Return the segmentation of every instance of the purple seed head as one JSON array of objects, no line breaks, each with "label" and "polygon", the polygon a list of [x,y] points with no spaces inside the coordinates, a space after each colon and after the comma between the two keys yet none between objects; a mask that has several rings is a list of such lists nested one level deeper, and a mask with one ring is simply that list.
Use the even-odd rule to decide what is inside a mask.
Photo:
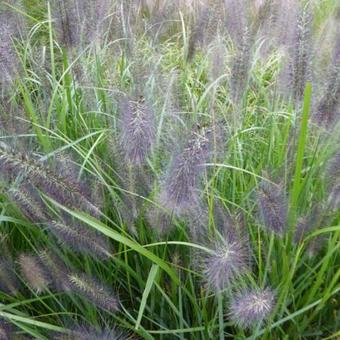
[{"label": "purple seed head", "polygon": [[226,12],[225,25],[226,23],[228,33],[232,39],[234,43],[238,43],[243,36],[244,28],[248,26],[248,14],[246,8],[246,1],[230,0],[224,0],[225,12]]},{"label": "purple seed head", "polygon": [[[340,40],[338,39],[334,49],[334,53],[333,60],[329,68],[327,80],[321,97],[317,105],[315,114],[317,122],[322,125],[328,128],[335,124],[339,121],[340,113]],[[340,28],[337,33],[340,34]]]},{"label": "purple seed head", "polygon": [[204,163],[208,160],[210,153],[210,129],[203,128],[202,131],[193,132],[187,144],[181,153],[175,157],[163,185],[160,196],[160,200],[163,206],[174,212],[177,215],[181,215],[186,212],[191,210],[198,202],[198,194],[200,177],[204,169]]},{"label": "purple seed head", "polygon": [[92,256],[106,259],[106,258],[110,257],[110,249],[108,244],[105,239],[96,233],[81,225],[73,223],[66,223],[62,222],[52,221],[48,223],[49,230],[57,237],[58,241],[67,245],[76,252],[78,252]]},{"label": "purple seed head", "polygon": [[3,340],[10,340],[13,338],[12,335],[12,328],[10,324],[4,320],[0,319],[0,339]]},{"label": "purple seed head", "polygon": [[267,288],[263,290],[258,289],[249,291],[244,291],[236,295],[232,300],[229,309],[229,316],[231,320],[241,328],[250,328],[256,326],[266,320],[270,315],[273,310],[275,302],[275,298],[271,288]]},{"label": "purple seed head", "polygon": [[144,97],[140,96],[137,100],[132,100],[125,97],[120,100],[119,108],[122,124],[121,144],[125,159],[128,164],[139,166],[145,163],[147,158],[151,152],[154,141],[155,134],[154,125],[154,114],[152,109],[146,102]]},{"label": "purple seed head", "polygon": [[242,240],[230,241],[226,239],[215,242],[214,249],[211,254],[204,254],[203,261],[203,276],[206,282],[207,288],[219,291],[228,287],[233,283],[235,279],[246,272],[248,268],[249,260],[248,252]]},{"label": "purple seed head", "polygon": [[19,284],[14,269],[14,265],[12,261],[5,258],[0,258],[0,291],[4,292],[7,294],[15,295],[18,293],[19,289]]},{"label": "purple seed head", "polygon": [[58,291],[69,291],[68,270],[63,262],[58,255],[48,250],[43,250],[39,255],[39,260],[47,277],[47,281],[53,284],[53,287]]},{"label": "purple seed head", "polygon": [[46,215],[44,211],[44,207],[43,203],[41,199],[35,195],[34,189],[27,186],[21,186],[17,188],[11,188],[9,191],[9,195],[12,200],[20,210],[26,218],[27,218],[33,223],[40,223],[46,220]]},{"label": "purple seed head", "polygon": [[12,82],[17,70],[19,64],[18,59],[13,43],[14,38],[17,34],[17,30],[14,18],[9,12],[5,11],[6,12],[0,13],[0,95],[9,87]]},{"label": "purple seed head", "polygon": [[243,35],[240,37],[240,41],[239,46],[236,47],[236,52],[232,62],[230,82],[230,87],[231,97],[234,103],[238,104],[243,97],[245,93],[248,81],[250,65],[251,49],[251,40],[249,32],[246,26],[243,31]]},{"label": "purple seed head", "polygon": [[80,182],[76,179],[69,176],[67,170],[65,174],[56,172],[49,166],[34,158],[12,150],[4,143],[0,143],[0,169],[4,172],[8,173],[13,179],[19,175],[23,176],[26,181],[41,191],[61,204],[73,208],[85,211],[90,214],[96,216],[100,216],[100,209],[91,202],[91,197],[83,188]]},{"label": "purple seed head", "polygon": [[292,98],[295,103],[299,103],[302,99],[307,81],[311,81],[311,74],[312,36],[312,19],[311,9],[308,4],[303,10],[299,16],[296,24],[294,41],[290,51],[291,59],[289,69],[289,83],[292,94]]},{"label": "purple seed head", "polygon": [[119,307],[119,301],[114,293],[107,287],[100,283],[95,279],[84,274],[68,274],[68,280],[70,288],[73,293],[78,294],[88,300],[95,305],[102,309],[107,310],[113,313],[118,311]]},{"label": "purple seed head", "polygon": [[328,181],[327,185],[328,191],[328,196],[327,201],[330,208],[334,211],[338,210],[340,206],[340,152],[337,152],[329,162],[327,167],[326,174]]},{"label": "purple seed head", "polygon": [[262,221],[267,229],[273,232],[278,235],[282,235],[287,229],[287,205],[286,196],[281,186],[263,180],[260,184],[257,194],[257,201]]},{"label": "purple seed head", "polygon": [[42,292],[47,288],[49,284],[48,277],[42,264],[40,258],[32,255],[26,254],[21,254],[18,259],[18,263],[20,268],[20,271],[27,285],[31,287],[38,294]]}]

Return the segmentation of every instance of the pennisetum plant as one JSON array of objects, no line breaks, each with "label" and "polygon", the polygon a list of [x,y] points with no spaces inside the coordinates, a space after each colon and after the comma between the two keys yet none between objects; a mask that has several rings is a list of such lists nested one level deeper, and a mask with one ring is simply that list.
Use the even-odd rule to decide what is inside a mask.
[{"label": "pennisetum plant", "polygon": [[281,184],[277,184],[263,180],[262,180],[259,186],[257,193],[257,201],[261,218],[263,223],[267,230],[272,232],[277,235],[281,235],[285,233],[288,229],[287,218],[287,200],[286,195],[283,188]]},{"label": "pennisetum plant", "polygon": [[235,294],[232,299],[230,303],[228,315],[233,322],[240,327],[245,329],[250,328],[254,328],[265,321],[269,318],[275,306],[275,298],[274,294],[271,289],[267,287],[268,288],[262,289],[249,289],[241,291]]},{"label": "pennisetum plant", "polygon": [[192,131],[191,135],[187,143],[181,152],[173,157],[173,160],[161,188],[160,197],[161,205],[178,216],[189,213],[192,208],[199,206],[199,185],[200,178],[204,170],[204,164],[209,159],[210,153],[210,144],[211,132],[209,128],[204,127],[196,131]]}]

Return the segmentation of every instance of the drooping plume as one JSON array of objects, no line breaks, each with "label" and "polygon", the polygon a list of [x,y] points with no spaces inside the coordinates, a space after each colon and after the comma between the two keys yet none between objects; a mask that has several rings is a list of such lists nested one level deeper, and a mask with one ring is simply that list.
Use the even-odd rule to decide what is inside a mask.
[{"label": "drooping plume", "polygon": [[41,223],[45,221],[47,217],[45,213],[43,203],[39,197],[38,198],[35,191],[34,193],[34,189],[27,186],[22,185],[16,188],[11,188],[9,191],[9,196],[16,205],[20,210],[25,217],[29,219],[33,223]]},{"label": "drooping plume", "polygon": [[88,193],[85,192],[81,185],[76,179],[64,176],[56,172],[46,164],[27,155],[16,152],[8,147],[4,143],[0,143],[0,169],[9,174],[13,179],[20,175],[33,186],[39,189],[45,194],[60,203],[68,207],[83,210],[95,216],[101,215],[99,209],[92,203]]},{"label": "drooping plume", "polygon": [[208,160],[210,153],[210,129],[204,128],[199,131],[194,131],[181,153],[174,157],[172,164],[163,184],[160,196],[160,200],[163,206],[178,215],[187,212],[192,208],[197,205],[199,196],[199,181],[204,168],[204,163]]},{"label": "drooping plume", "polygon": [[257,201],[262,221],[266,228],[276,234],[281,235],[286,231],[288,227],[287,222],[287,205],[286,196],[283,189],[281,185],[277,185],[264,180],[260,183],[257,195]]},{"label": "drooping plume", "polygon": [[68,270],[63,262],[58,255],[53,252],[48,250],[43,250],[39,255],[39,261],[41,264],[48,281],[50,282],[57,291],[68,291],[69,289],[68,274]]},{"label": "drooping plume", "polygon": [[57,237],[59,242],[64,243],[70,247],[74,251],[92,256],[106,259],[106,258],[110,257],[110,249],[108,243],[105,239],[93,231],[84,226],[70,222],[69,223],[54,221],[50,221],[48,225],[49,230]]},{"label": "drooping plume", "polygon": [[40,258],[32,255],[26,254],[21,254],[18,259],[21,274],[25,280],[26,284],[32,288],[38,294],[44,291],[48,287],[49,283],[48,276],[41,262]]},{"label": "drooping plume", "polygon": [[113,313],[119,310],[119,301],[113,292],[107,287],[100,283],[95,279],[84,274],[68,274],[68,280],[70,288],[73,293],[78,294],[88,300],[95,305],[102,309],[107,310]]},{"label": "drooping plume", "polygon": [[14,271],[14,266],[13,262],[9,259],[5,258],[0,258],[0,291],[7,293],[5,294],[10,294],[15,295],[18,293],[19,289],[19,285],[18,280]]},{"label": "drooping plume", "polygon": [[271,288],[267,288],[263,290],[257,289],[248,291],[248,290],[243,291],[236,295],[232,300],[230,305],[228,314],[231,320],[237,325],[242,328],[249,328],[257,326],[268,318],[273,310],[275,302],[275,298]]}]

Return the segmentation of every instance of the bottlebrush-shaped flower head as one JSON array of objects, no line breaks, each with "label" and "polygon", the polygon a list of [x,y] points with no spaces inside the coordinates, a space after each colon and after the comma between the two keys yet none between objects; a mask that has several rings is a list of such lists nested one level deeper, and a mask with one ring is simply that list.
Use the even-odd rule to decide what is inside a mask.
[{"label": "bottlebrush-shaped flower head", "polygon": [[17,55],[13,44],[15,35],[17,34],[17,29],[13,16],[7,11],[2,12],[4,13],[0,13],[0,96],[9,87],[12,82],[17,70],[19,64]]},{"label": "bottlebrush-shaped flower head", "polygon": [[232,62],[230,82],[230,87],[231,97],[234,103],[238,104],[242,98],[245,92],[247,83],[248,81],[250,65],[251,49],[251,39],[249,31],[246,26],[243,31],[243,35],[239,39],[240,41],[236,48],[236,52]]},{"label": "bottlebrush-shaped flower head", "polygon": [[39,259],[45,273],[48,282],[50,282],[57,291],[69,291],[68,270],[63,262],[58,255],[53,252],[49,250],[43,250],[39,255]]},{"label": "bottlebrush-shaped flower head", "polygon": [[306,5],[306,6],[298,17],[293,45],[291,48],[291,58],[289,72],[289,83],[292,94],[292,98],[296,104],[303,98],[305,88],[307,81],[311,81],[311,67],[312,45],[311,41],[312,39],[312,15],[310,5]]},{"label": "bottlebrush-shaped flower head", "polygon": [[273,183],[264,180],[260,183],[257,195],[257,201],[262,221],[267,229],[275,233],[275,234],[282,235],[287,229],[287,205],[286,196],[281,185],[277,185]]},{"label": "bottlebrush-shaped flower head", "polygon": [[92,203],[88,194],[77,180],[63,173],[56,173],[51,167],[36,159],[25,154],[11,150],[5,143],[0,143],[0,169],[9,174],[13,178],[20,175],[22,176],[24,180],[40,190],[45,194],[60,203],[68,207],[83,210],[95,216],[100,216],[100,209]]},{"label": "bottlebrush-shaped flower head", "polygon": [[93,256],[106,259],[106,258],[110,257],[110,249],[108,243],[103,237],[85,227],[78,224],[72,223],[67,223],[55,221],[52,221],[48,223],[49,230],[57,237],[59,241],[68,245],[74,251]]},{"label": "bottlebrush-shaped flower head", "polygon": [[139,96],[135,101],[126,97],[122,98],[119,103],[119,108],[121,119],[121,126],[122,130],[121,139],[121,145],[125,160],[129,164],[138,166],[144,164],[145,164],[146,159],[151,152],[155,137],[154,114],[150,106],[146,103],[146,99],[142,96]]},{"label": "bottlebrush-shaped flower head", "polygon": [[18,263],[20,268],[20,271],[26,283],[38,294],[42,292],[47,288],[49,284],[48,277],[43,266],[42,267],[41,261],[39,257],[27,254],[21,254],[18,259]]},{"label": "bottlebrush-shaped flower head", "polygon": [[235,240],[233,241],[226,239],[215,241],[214,249],[211,254],[203,254],[203,275],[207,288],[217,291],[223,290],[232,284],[234,280],[247,271],[249,262],[249,257],[248,252],[242,240]]},{"label": "bottlebrush-shaped flower head", "polygon": [[14,271],[14,265],[11,260],[4,258],[0,258],[0,291],[7,293],[5,294],[10,294],[15,295],[18,293],[19,289],[19,285],[18,280]]},{"label": "bottlebrush-shaped flower head", "polygon": [[178,215],[180,215],[188,211],[198,204],[199,179],[204,169],[204,163],[208,160],[210,153],[210,129],[204,128],[199,131],[193,132],[187,144],[181,153],[175,157],[172,164],[169,172],[164,181],[160,196],[161,205]]},{"label": "bottlebrush-shaped flower head", "polygon": [[43,203],[40,198],[35,195],[34,189],[27,186],[22,185],[16,188],[11,188],[9,191],[9,196],[26,218],[27,218],[33,223],[40,223],[46,220],[46,215],[44,209]]},{"label": "bottlebrush-shaped flower head", "polygon": [[84,274],[68,274],[68,280],[71,291],[83,297],[88,300],[95,305],[102,309],[107,310],[113,313],[119,310],[119,301],[113,292],[107,287],[100,283],[95,279]]},{"label": "bottlebrush-shaped flower head", "polygon": [[[329,67],[328,78],[322,95],[317,105],[315,116],[318,123],[328,128],[333,124],[335,124],[339,121],[340,117],[340,43],[339,38],[334,49],[333,61]],[[340,33],[340,27],[338,30],[338,36]]]},{"label": "bottlebrush-shaped flower head", "polygon": [[250,328],[259,324],[266,320],[270,315],[273,310],[275,303],[275,298],[271,288],[267,288],[262,290],[258,289],[250,291],[246,290],[239,293],[232,299],[229,309],[229,316],[232,321],[236,324],[242,328]]},{"label": "bottlebrush-shaped flower head", "polygon": [[0,339],[3,340],[8,340],[12,339],[12,328],[10,324],[4,320],[0,320]]}]

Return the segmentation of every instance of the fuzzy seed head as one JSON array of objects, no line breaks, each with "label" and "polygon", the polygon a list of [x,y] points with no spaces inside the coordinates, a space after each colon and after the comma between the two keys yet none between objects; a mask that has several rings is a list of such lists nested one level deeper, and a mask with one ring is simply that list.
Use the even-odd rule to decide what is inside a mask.
[{"label": "fuzzy seed head", "polygon": [[266,228],[271,231],[278,235],[282,235],[286,231],[287,227],[287,206],[286,197],[281,186],[270,183],[266,181],[262,181],[260,184],[257,195],[257,200],[262,220]]},{"label": "fuzzy seed head", "polygon": [[12,339],[12,329],[11,325],[7,322],[3,320],[0,320],[0,340],[8,340]]},{"label": "fuzzy seed head", "polygon": [[292,95],[294,102],[299,102],[303,98],[306,82],[311,80],[311,50],[312,42],[311,44],[312,35],[311,37],[312,25],[312,17],[309,6],[307,6],[300,15],[297,22],[295,35],[295,39],[292,50],[292,58],[290,66],[290,87],[292,91]]},{"label": "fuzzy seed head", "polygon": [[29,183],[63,205],[85,211],[94,216],[100,216],[100,209],[94,205],[91,201],[90,195],[83,189],[80,182],[66,174],[58,173],[47,165],[29,156],[12,150],[5,144],[2,143],[0,145],[0,169],[10,175],[13,179],[17,176],[21,175]]},{"label": "fuzzy seed head", "polygon": [[235,279],[246,272],[248,268],[248,253],[242,241],[232,241],[225,240],[216,242],[214,250],[210,255],[204,254],[203,261],[203,276],[206,282],[207,288],[212,289],[218,292],[231,285]]},{"label": "fuzzy seed head", "polygon": [[122,128],[121,143],[125,158],[125,160],[128,164],[140,166],[145,163],[146,159],[151,152],[155,136],[154,125],[154,114],[151,108],[147,105],[143,96],[141,96],[136,100],[130,100],[124,97],[119,104],[119,109],[122,121]]},{"label": "fuzzy seed head", "polygon": [[39,254],[39,260],[42,266],[48,282],[52,283],[57,291],[69,291],[69,284],[67,275],[68,271],[65,265],[59,257],[55,254],[49,250],[45,250]]},{"label": "fuzzy seed head", "polygon": [[0,262],[0,291],[4,292],[7,294],[15,295],[17,294],[19,290],[19,286],[17,278],[14,271],[14,265],[11,261],[1,257]]},{"label": "fuzzy seed head", "polygon": [[164,182],[160,197],[161,202],[164,206],[178,215],[180,215],[191,210],[198,202],[198,198],[199,180],[204,168],[203,164],[206,162],[210,154],[209,146],[210,144],[210,129],[203,129],[200,133],[194,132],[191,138],[184,149],[174,160],[167,177]]},{"label": "fuzzy seed head", "polygon": [[40,262],[39,258],[31,255],[25,254],[21,254],[18,260],[20,271],[26,282],[34,291],[38,294],[42,292],[47,288],[49,283],[48,278],[43,267]]},{"label": "fuzzy seed head", "polygon": [[41,223],[46,219],[46,215],[43,209],[42,202],[35,197],[33,192],[26,187],[22,186],[18,188],[13,188],[9,190],[9,196],[17,206],[26,218],[28,218],[31,222],[36,223]]},{"label": "fuzzy seed head", "polygon": [[105,259],[110,256],[110,251],[109,246],[105,239],[85,227],[79,225],[71,224],[60,223],[56,221],[51,221],[48,225],[51,232],[57,237],[59,241],[68,245],[72,249],[77,252],[78,252],[93,256],[98,256]]},{"label": "fuzzy seed head", "polygon": [[261,290],[244,291],[235,296],[231,302],[229,310],[229,316],[232,321],[236,324],[242,328],[250,328],[257,325],[267,319],[270,315],[274,307],[274,302],[275,300],[273,292],[269,288],[265,288],[267,289]]},{"label": "fuzzy seed head", "polygon": [[107,310],[113,313],[119,309],[119,302],[114,293],[108,288],[103,285],[92,278],[84,274],[76,275],[78,274],[71,274],[67,276],[70,285],[71,291],[82,296],[86,299],[100,308]]}]

